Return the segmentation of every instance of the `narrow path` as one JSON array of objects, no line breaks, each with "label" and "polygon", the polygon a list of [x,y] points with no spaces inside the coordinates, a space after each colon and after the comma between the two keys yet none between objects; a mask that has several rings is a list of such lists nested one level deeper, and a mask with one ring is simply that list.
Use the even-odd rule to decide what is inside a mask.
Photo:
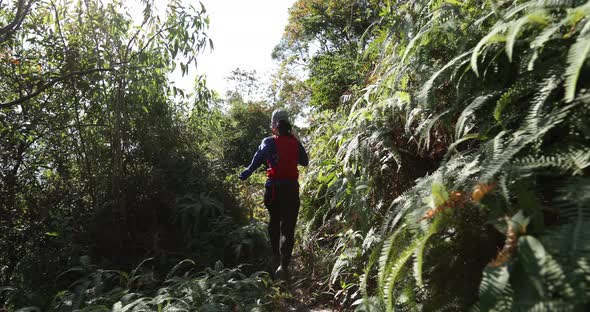
[{"label": "narrow path", "polygon": [[335,312],[340,310],[334,307],[326,296],[324,298],[320,298],[312,291],[320,289],[321,285],[316,281],[311,280],[307,273],[309,271],[302,267],[302,263],[298,259],[299,257],[295,256],[293,260],[290,281],[289,283],[279,281],[277,284],[281,289],[281,297],[279,303],[279,307],[280,311],[313,312]]}]

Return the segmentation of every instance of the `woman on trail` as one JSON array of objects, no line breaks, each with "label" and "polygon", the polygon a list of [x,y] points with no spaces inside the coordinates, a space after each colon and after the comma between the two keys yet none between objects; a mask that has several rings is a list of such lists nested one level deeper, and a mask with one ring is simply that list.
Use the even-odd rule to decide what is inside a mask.
[{"label": "woman on trail", "polygon": [[300,204],[299,194],[298,173],[297,165],[308,166],[308,155],[300,142],[291,132],[292,127],[289,121],[288,114],[285,110],[275,110],[272,115],[271,122],[271,128],[273,135],[264,139],[255,154],[250,165],[239,175],[240,180],[245,180],[258,168],[264,163],[268,164],[267,174],[268,178],[265,185],[264,203],[270,215],[270,220],[268,228],[273,255],[273,265],[278,265],[275,274],[275,278],[286,279],[288,275],[288,267],[293,249],[295,228]]}]

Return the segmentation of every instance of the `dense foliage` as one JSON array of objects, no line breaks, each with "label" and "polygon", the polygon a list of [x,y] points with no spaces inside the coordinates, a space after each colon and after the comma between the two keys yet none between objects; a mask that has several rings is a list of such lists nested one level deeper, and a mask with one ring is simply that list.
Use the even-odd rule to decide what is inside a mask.
[{"label": "dense foliage", "polygon": [[[307,249],[333,251],[316,254],[331,268],[325,286],[343,306],[357,305],[358,310],[501,310],[582,310],[588,306],[590,291],[588,212],[589,122],[587,89],[588,3],[577,1],[387,1],[380,6],[380,16],[363,35],[372,39],[363,54],[348,60],[375,63],[369,77],[360,83],[333,80],[322,85],[339,84],[340,99],[312,86],[326,77],[317,70],[318,64],[349,47],[334,41],[330,50],[319,50],[309,61],[311,88],[329,102],[316,111],[313,136],[312,171],[307,177],[305,188],[309,201],[302,215],[307,228],[302,238]],[[293,29],[314,35],[313,24],[320,15],[310,9],[301,15],[302,8],[314,7],[318,1],[299,0],[291,12]],[[356,35],[353,24],[362,20],[350,19],[342,28],[350,38]],[[342,63],[330,62],[333,73],[355,69]],[[330,30],[316,35],[330,41]],[[355,1],[353,5],[370,6],[371,1]],[[335,252],[341,255],[335,260],[327,255]],[[357,74],[368,74],[359,68]]]},{"label": "dense foliage", "polygon": [[129,274],[119,271],[97,269],[85,258],[81,258],[80,265],[72,268],[63,274],[76,278],[69,289],[61,292],[56,296],[50,308],[52,311],[77,310],[81,309],[89,311],[175,311],[182,310],[205,311],[256,311],[272,306],[272,298],[277,291],[272,285],[267,272],[255,272],[248,276],[238,267],[232,269],[226,268],[219,261],[213,266],[200,271],[194,272],[195,263],[190,260],[184,260],[173,267],[166,275],[162,282],[155,279],[152,271],[144,268],[152,259],[146,259]]},{"label": "dense foliage", "polygon": [[229,78],[230,90],[223,98],[208,89],[202,76],[190,91],[176,88],[168,77],[174,71],[185,74],[210,42],[205,32],[209,20],[204,7],[173,0],[164,8],[152,1],[141,1],[143,16],[129,17],[124,2],[19,0],[0,4],[0,305],[10,310],[29,306],[51,311],[95,310],[130,311],[201,311],[284,310],[278,302],[285,293],[269,277],[268,239],[265,228],[266,212],[261,203],[264,179],[261,169],[244,184],[236,177],[267,133],[270,114],[275,107],[285,107],[311,127],[298,133],[311,154],[310,168],[302,173],[302,200],[294,274],[301,278],[294,283],[319,301],[330,301],[343,310],[376,311],[586,311],[590,305],[590,98],[589,94],[590,2],[570,0],[491,1],[468,0],[295,0],[284,35],[272,55],[281,64],[267,87],[252,72],[236,69]]},{"label": "dense foliage", "polygon": [[[204,9],[172,0],[165,6],[149,1],[142,2],[143,16],[131,18],[122,1],[33,1],[23,0],[0,3],[1,40],[0,45],[0,227],[0,305],[9,309],[28,306],[64,311],[116,302],[123,295],[137,290],[136,277],[126,273],[148,256],[152,282],[165,281],[166,271],[183,259],[194,259],[197,269],[213,266],[217,260],[239,263],[248,248],[256,248],[265,242],[264,230],[255,224],[242,228],[245,218],[235,199],[224,190],[224,178],[217,174],[216,149],[222,144],[204,138],[218,137],[222,115],[211,106],[212,94],[199,79],[191,92],[174,87],[168,76],[174,71],[184,75],[196,61],[196,55],[209,45],[205,32],[209,20]],[[81,257],[86,264],[68,271],[84,275],[59,274],[77,265]],[[232,269],[218,273],[230,279],[239,271]],[[106,290],[112,291],[107,302],[101,299]],[[142,289],[142,295],[153,295],[158,292]],[[70,289],[54,298],[58,290]],[[126,284],[130,288],[121,293],[121,286]],[[118,271],[107,271],[98,268],[114,268]],[[199,277],[198,284],[207,282]]]}]

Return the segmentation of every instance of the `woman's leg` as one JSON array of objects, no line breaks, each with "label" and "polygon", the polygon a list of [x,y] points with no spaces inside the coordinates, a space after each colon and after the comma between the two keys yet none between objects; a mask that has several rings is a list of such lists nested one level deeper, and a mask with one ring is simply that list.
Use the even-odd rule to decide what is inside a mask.
[{"label": "woman's leg", "polygon": [[273,266],[277,266],[280,258],[280,253],[279,249],[280,243],[280,220],[281,222],[280,208],[276,199],[273,195],[273,189],[270,187],[265,188],[264,203],[269,213],[269,219],[268,230],[269,238],[271,243],[273,262]]},{"label": "woman's leg", "polygon": [[281,251],[281,266],[285,269],[287,269],[291,259],[294,242],[295,228],[297,220],[300,203],[298,185],[291,185],[284,188],[281,193],[281,203],[282,201],[281,210],[281,224],[280,231],[282,235],[280,251]]}]

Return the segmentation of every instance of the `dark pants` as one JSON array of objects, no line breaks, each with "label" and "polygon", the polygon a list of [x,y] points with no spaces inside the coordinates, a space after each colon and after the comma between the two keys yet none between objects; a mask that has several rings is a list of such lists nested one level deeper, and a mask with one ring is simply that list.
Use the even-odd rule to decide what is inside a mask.
[{"label": "dark pants", "polygon": [[264,202],[266,207],[269,212],[270,218],[268,229],[274,259],[280,259],[280,265],[287,269],[291,258],[294,242],[295,227],[300,206],[299,191],[299,187],[297,183],[290,183],[288,184],[280,184],[273,187],[267,187],[264,198]]}]

